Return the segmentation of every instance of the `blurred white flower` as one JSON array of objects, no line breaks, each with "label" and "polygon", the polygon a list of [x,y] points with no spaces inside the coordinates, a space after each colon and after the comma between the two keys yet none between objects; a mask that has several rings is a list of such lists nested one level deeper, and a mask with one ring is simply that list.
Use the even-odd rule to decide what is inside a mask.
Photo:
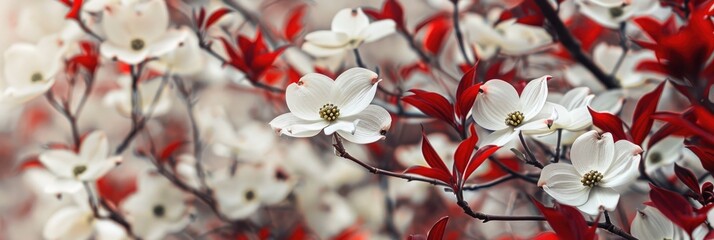
[{"label": "blurred white flower", "polygon": [[11,104],[21,104],[31,100],[45,93],[54,85],[55,79],[55,74],[61,69],[61,55],[63,54],[65,47],[55,36],[49,36],[44,38],[36,45],[21,43],[17,43],[9,47],[4,54],[4,81],[0,81],[0,89],[2,89],[0,100]]},{"label": "blurred white flower", "polygon": [[214,122],[215,141],[213,145],[213,152],[217,155],[230,158],[234,157],[242,161],[258,162],[262,160],[269,151],[275,147],[276,139],[275,135],[271,128],[262,123],[254,122],[242,124],[238,130],[234,129],[231,123],[226,119],[221,119]]},{"label": "blurred white flower", "polygon": [[231,219],[244,219],[250,216],[258,210],[261,206],[268,205],[273,205],[283,201],[292,190],[295,184],[295,180],[281,167],[271,162],[267,162],[259,165],[247,164],[239,165],[237,170],[233,174],[230,169],[217,172],[207,179],[210,186],[213,190],[220,211],[227,217]]},{"label": "blurred white flower", "polygon": [[480,126],[494,132],[480,140],[480,143],[497,145],[501,146],[507,143],[529,126],[538,127],[534,125],[529,125],[530,122],[543,119],[548,116],[541,116],[541,111],[546,103],[548,92],[547,81],[551,76],[543,76],[528,83],[520,95],[512,85],[505,81],[496,79],[488,81],[480,87],[482,92],[478,96],[472,109],[474,121]]},{"label": "blurred white flower", "polygon": [[689,239],[688,234],[682,229],[675,224],[654,207],[646,206],[643,210],[639,210],[632,221],[631,232],[633,236],[639,239]]},{"label": "blurred white flower", "polygon": [[462,22],[465,39],[474,48],[480,59],[488,59],[494,56],[498,52],[508,55],[512,55],[517,56],[532,53],[543,48],[552,42],[552,37],[544,28],[518,23],[516,18],[498,22],[498,17],[502,11],[493,9],[488,15],[488,19],[478,14],[467,14],[463,16]]},{"label": "blurred white flower", "polygon": [[[613,75],[623,88],[632,88],[644,85],[647,79],[664,80],[664,76],[654,72],[649,72],[638,69],[639,64],[645,61],[657,61],[654,52],[647,50],[640,50],[638,51],[628,51],[625,57],[617,70]],[[622,55],[623,51],[621,47],[610,45],[606,43],[600,43],[593,49],[593,60],[601,69],[607,73],[611,73],[614,71],[618,61]],[[595,89],[604,89],[598,82],[596,78],[586,69],[580,65],[575,65],[566,69],[565,75],[569,82],[576,86],[581,86],[585,85],[590,86]]]},{"label": "blurred white flower", "polygon": [[60,209],[50,216],[44,227],[42,234],[45,239],[56,240],[77,240],[90,239],[93,235],[93,239],[104,240],[117,240],[128,239],[126,232],[121,226],[111,220],[97,219],[89,205],[88,198],[85,191],[80,191],[71,195],[76,205],[71,205]]},{"label": "blurred white flower", "polygon": [[185,32],[186,38],[175,50],[163,55],[156,60],[149,62],[149,66],[154,69],[164,72],[168,72],[174,74],[193,74],[201,71],[204,67],[206,57],[204,51],[200,48],[197,36],[191,32],[192,30],[186,27],[182,27],[177,31]]},{"label": "blurred white flower", "polygon": [[659,2],[655,0],[638,0],[634,1],[614,0],[574,0],[582,13],[605,27],[617,29],[619,28],[621,23],[626,22],[637,16],[651,14],[661,8]]},{"label": "blurred white flower", "polygon": [[643,144],[644,149],[645,153],[645,168],[648,173],[651,173],[662,167],[670,165],[681,159],[683,155],[684,145],[684,138],[674,136],[670,136],[663,139],[652,146],[652,148],[647,148],[648,144]]},{"label": "blurred white flower", "polygon": [[33,1],[23,1],[23,5],[18,13],[17,20],[17,25],[15,30],[17,34],[21,39],[34,43],[38,42],[43,38],[50,35],[56,35],[65,42],[66,45],[69,45],[76,40],[82,37],[84,33],[79,26],[74,20],[65,18],[68,8],[59,1],[47,0],[37,0]]},{"label": "blurred white flower", "polygon": [[574,143],[570,153],[572,164],[562,163],[555,163],[547,165],[542,171],[538,184],[543,190],[560,203],[573,206],[590,215],[595,215],[599,213],[599,208],[602,207],[609,211],[613,211],[619,200],[620,195],[614,188],[628,185],[639,175],[638,168],[642,150],[639,146],[625,140],[614,142],[611,133],[600,134],[596,131],[592,130],[578,137]]},{"label": "blurred white flower", "polygon": [[110,156],[109,142],[105,133],[98,131],[94,131],[84,138],[80,147],[78,153],[69,150],[61,149],[49,150],[42,153],[39,157],[41,163],[59,178],[53,182],[48,182],[45,191],[49,193],[72,193],[82,190],[84,182],[94,181],[105,175],[117,165],[121,163],[122,156]]},{"label": "blurred white flower", "polygon": [[361,8],[349,9],[343,9],[336,13],[332,21],[330,31],[324,30],[308,33],[305,37],[306,42],[302,46],[303,50],[317,57],[324,57],[334,55],[342,54],[346,51],[358,48],[361,44],[375,41],[395,32],[395,22],[392,20],[381,20],[370,23],[368,18]]},{"label": "blurred white flower", "polygon": [[89,0],[84,3],[82,7],[82,10],[90,12],[99,12],[103,11],[105,7],[109,5],[116,4],[127,5],[131,5],[137,2],[142,1],[140,0]]},{"label": "blurred white flower", "polygon": [[148,171],[138,176],[137,191],[133,194],[129,196],[122,202],[121,209],[126,213],[127,219],[131,224],[133,233],[145,239],[163,239],[165,235],[179,231],[188,225],[190,221],[188,214],[189,208],[185,203],[185,197],[184,193],[163,176],[154,171]]},{"label": "blurred white flower", "polygon": [[101,44],[100,49],[101,53],[106,57],[119,60],[131,64],[137,64],[148,58],[157,57],[175,50],[185,39],[187,34],[185,31],[169,30],[169,16],[165,0],[151,0],[149,1],[128,5],[110,4],[105,7],[102,24],[106,37],[105,41]]},{"label": "blurred white flower", "polygon": [[[148,114],[153,109],[153,116],[159,116],[168,112],[172,104],[172,96],[168,84],[164,84],[163,89],[159,92],[163,79],[159,78],[146,81],[141,81],[138,86],[139,90],[139,103],[142,114]],[[120,89],[108,92],[104,97],[103,102],[105,106],[115,108],[118,113],[126,117],[130,117],[132,113],[132,81],[130,77],[126,76],[122,76],[116,81],[120,84]],[[156,97],[156,94],[161,94],[156,100],[155,106],[153,103]]]},{"label": "blurred white flower", "polygon": [[375,142],[386,137],[384,135],[391,125],[391,116],[385,109],[379,106],[370,104],[376,94],[377,84],[381,81],[376,73],[363,68],[352,68],[339,75],[335,81],[324,75],[316,73],[307,74],[301,78],[299,82],[290,84],[286,91],[286,102],[291,112],[278,116],[268,124],[282,134],[294,137],[309,137],[314,136],[324,129],[325,135],[330,135],[336,132],[342,137],[349,141],[362,144]]},{"label": "blurred white flower", "polygon": [[335,192],[330,190],[311,185],[306,185],[304,189],[297,190],[299,207],[304,211],[306,222],[315,232],[320,239],[328,239],[339,234],[357,222],[357,215],[348,204],[347,200]]}]

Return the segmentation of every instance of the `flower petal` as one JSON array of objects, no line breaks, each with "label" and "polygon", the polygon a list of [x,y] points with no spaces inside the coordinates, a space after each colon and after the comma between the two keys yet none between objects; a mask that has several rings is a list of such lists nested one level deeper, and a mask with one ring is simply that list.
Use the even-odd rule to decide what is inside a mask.
[{"label": "flower petal", "polygon": [[322,31],[317,31],[308,33],[305,37],[305,41],[318,46],[328,48],[342,48],[349,44],[349,37],[345,34],[340,32],[336,32],[324,30],[320,30]]},{"label": "flower petal", "polygon": [[109,154],[109,145],[107,137],[105,133],[101,131],[94,131],[87,136],[81,143],[80,152],[79,156],[80,156],[88,162],[93,162],[98,161],[105,160]]},{"label": "flower petal", "polygon": [[86,181],[91,181],[99,179],[111,170],[122,162],[122,156],[115,156],[110,158],[96,161],[89,163],[85,171],[77,176],[79,180]]},{"label": "flower petal", "polygon": [[475,122],[480,126],[486,129],[495,131],[509,127],[504,123],[509,114],[518,110],[519,97],[517,92],[513,86],[502,80],[494,79],[486,82],[486,83],[480,87],[483,92],[478,95],[473,106],[473,117]]},{"label": "flower petal", "polygon": [[576,170],[582,175],[583,175],[591,170],[594,170],[604,174],[609,169],[615,155],[615,146],[612,135],[609,133],[600,134],[596,131],[592,130],[578,137],[573,144],[571,151],[571,157],[572,163]]},{"label": "flower petal", "polygon": [[137,64],[141,62],[146,59],[149,54],[149,49],[145,48],[139,51],[133,51],[126,47],[122,47],[111,42],[105,41],[100,46],[100,51],[102,54],[104,56],[111,59],[117,59],[128,64]]},{"label": "flower petal", "polygon": [[618,192],[611,188],[595,187],[590,190],[590,194],[587,201],[583,205],[577,206],[578,209],[590,215],[595,215],[599,214],[599,210],[601,206],[607,211],[611,211],[614,210],[618,203],[620,196]]},{"label": "flower petal", "polygon": [[186,41],[188,33],[187,31],[177,30],[170,30],[161,36],[153,42],[150,43],[149,48],[149,56],[154,57],[161,56],[170,52],[177,49],[179,45]]},{"label": "flower petal", "polygon": [[355,67],[348,70],[339,75],[335,81],[331,93],[331,102],[333,103],[339,108],[341,117],[351,116],[360,112],[366,108],[373,100],[377,90],[377,85],[379,81],[376,73],[364,68]]},{"label": "flower petal", "polygon": [[50,150],[41,154],[39,157],[40,162],[48,169],[53,173],[59,177],[72,178],[74,177],[73,170],[77,165],[81,165],[86,164],[86,160],[81,158],[73,152],[66,150]]},{"label": "flower petal", "polygon": [[633,236],[639,239],[680,239],[675,237],[675,230],[680,230],[670,220],[654,207],[647,206],[642,210],[638,211],[633,221],[632,220],[631,232]]},{"label": "flower petal", "polygon": [[519,101],[520,110],[521,110],[525,117],[524,121],[528,121],[536,116],[542,109],[546,101],[548,94],[548,89],[547,80],[551,78],[551,76],[546,75],[528,82],[521,95]]},{"label": "flower petal", "polygon": [[283,134],[294,137],[309,137],[314,136],[320,132],[324,128],[329,125],[329,122],[322,120],[315,120],[311,121],[302,119],[296,116],[292,113],[286,113],[279,116],[274,119],[269,123],[273,129],[277,130],[281,134]]},{"label": "flower petal", "polygon": [[297,83],[293,83],[288,86],[286,92],[286,100],[288,107],[293,114],[301,119],[310,120],[320,120],[319,109],[325,104],[330,103],[329,99],[332,89],[335,84],[333,80],[326,76],[318,73],[309,73],[302,77]]},{"label": "flower petal", "polygon": [[495,131],[479,140],[479,146],[494,145],[501,147],[507,144],[517,136],[520,132],[520,130],[515,130],[511,128],[507,128]]},{"label": "flower petal", "polygon": [[357,120],[353,122],[343,121],[338,121],[327,126],[324,130],[325,135],[330,135],[339,130],[343,132],[347,132],[352,134],[354,133],[356,129],[356,124],[360,121],[358,120]]},{"label": "flower petal", "polygon": [[76,193],[83,190],[83,185],[81,182],[74,179],[66,178],[61,178],[46,184],[45,188],[43,189],[45,193],[52,194],[58,194],[67,193],[69,194]]},{"label": "flower petal", "polygon": [[606,187],[615,187],[627,185],[639,175],[638,169],[641,158],[642,149],[638,146],[626,140],[621,140],[614,143],[615,151],[614,160],[607,171],[605,172],[602,180],[599,186]]},{"label": "flower petal", "polygon": [[302,46],[302,50],[303,50],[311,55],[319,58],[333,56],[342,54],[346,54],[345,53],[347,49],[345,47],[327,48],[329,47],[320,46],[313,44],[309,42],[305,42]]},{"label": "flower petal", "polygon": [[385,19],[387,20],[382,20],[370,23],[368,27],[363,30],[360,34],[364,39],[365,43],[373,42],[393,33],[396,31],[396,23],[390,19]]},{"label": "flower petal", "polygon": [[369,19],[364,13],[361,8],[357,8],[353,9],[346,8],[339,11],[335,15],[332,20],[331,27],[332,32],[339,32],[347,34],[351,38],[358,36],[363,30],[369,26]]},{"label": "flower petal", "polygon": [[93,217],[91,212],[79,207],[71,206],[59,210],[52,215],[47,222],[43,230],[43,237],[46,239],[89,239],[93,230]]},{"label": "flower petal", "polygon": [[384,138],[391,125],[391,115],[382,107],[375,105],[370,105],[361,112],[352,116],[343,118],[342,121],[351,121],[353,122],[359,120],[356,125],[355,132],[350,132],[341,130],[337,130],[341,137],[351,142],[359,144],[363,144],[375,142]]},{"label": "flower petal", "polygon": [[573,110],[579,107],[587,106],[593,98],[587,98],[590,94],[590,89],[587,87],[577,87],[579,88],[574,88],[567,92],[560,101],[560,104],[568,110]]},{"label": "flower petal", "polygon": [[563,163],[555,163],[547,165],[543,169],[538,184],[547,193],[556,200],[561,203],[573,206],[583,205],[588,199],[590,188],[586,187],[580,182],[582,177],[578,173],[571,165]]},{"label": "flower petal", "polygon": [[153,41],[163,35],[169,25],[169,15],[166,3],[164,0],[151,0],[145,3],[139,3],[134,7],[130,5],[124,7],[126,10],[131,12],[130,17],[123,19],[125,26],[133,37],[142,39],[148,43]]}]

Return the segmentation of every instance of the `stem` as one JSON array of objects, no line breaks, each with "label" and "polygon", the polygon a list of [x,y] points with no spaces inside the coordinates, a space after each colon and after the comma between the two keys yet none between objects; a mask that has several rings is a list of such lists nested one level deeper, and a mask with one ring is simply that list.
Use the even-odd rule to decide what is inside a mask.
[{"label": "stem", "polygon": [[209,189],[205,179],[205,172],[203,168],[202,161],[202,145],[200,137],[200,133],[197,122],[195,116],[194,109],[195,105],[195,101],[193,101],[193,90],[189,90],[179,78],[174,78],[178,91],[182,97],[186,106],[188,112],[189,120],[192,130],[193,147],[195,162],[195,166],[199,180],[200,180],[202,187],[206,189],[210,195],[211,190]]},{"label": "stem", "polygon": [[507,172],[513,176],[531,183],[534,184],[535,184],[539,181],[536,179],[534,179],[530,177],[519,173],[509,168],[499,161],[494,158],[490,157],[489,158],[490,161],[498,165],[502,170]]},{"label": "stem", "polygon": [[364,68],[366,68],[366,66],[363,61],[362,59],[358,48],[354,48],[353,51],[355,57],[356,63],[359,67]]},{"label": "stem", "polygon": [[557,134],[557,141],[556,146],[553,163],[558,163],[560,159],[561,155],[561,143],[562,133],[562,129],[558,129]]},{"label": "stem", "polygon": [[488,188],[507,182],[514,179],[518,179],[518,177],[514,175],[511,175],[504,177],[490,182],[478,185],[476,184],[462,187],[462,190],[467,191],[476,191],[481,189]]},{"label": "stem", "polygon": [[619,57],[617,62],[610,75],[612,77],[610,78],[615,78],[616,74],[621,66],[629,50],[629,46],[628,48],[627,43],[626,32],[625,34],[627,23],[623,21],[620,25],[619,31],[620,39],[620,45],[623,51],[621,56]]},{"label": "stem", "polygon": [[618,82],[600,69],[582,50],[578,41],[574,38],[551,5],[548,0],[535,0],[536,4],[542,12],[544,16],[553,27],[556,32],[561,44],[565,47],[572,56],[587,69],[608,89],[616,89],[620,87]]},{"label": "stem", "polygon": [[522,144],[525,150],[528,155],[528,159],[527,159],[526,163],[530,164],[541,169],[544,167],[542,163],[539,162],[536,158],[534,154],[531,150],[527,144],[523,135],[522,132],[519,132],[519,137]]},{"label": "stem", "polygon": [[466,63],[471,66],[473,63],[468,56],[464,45],[464,42],[462,33],[460,29],[459,16],[458,5],[458,1],[452,1],[453,5],[453,13],[452,18],[454,27],[454,31],[459,48],[462,55]]}]

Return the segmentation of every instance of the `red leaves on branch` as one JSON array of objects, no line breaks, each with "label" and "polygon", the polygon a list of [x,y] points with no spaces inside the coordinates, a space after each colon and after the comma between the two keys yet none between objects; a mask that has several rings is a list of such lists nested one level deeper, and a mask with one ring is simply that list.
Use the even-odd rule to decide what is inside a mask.
[{"label": "red leaves on branch", "polygon": [[406,32],[406,27],[404,18],[404,14],[402,5],[400,4],[398,0],[386,0],[383,5],[381,11],[379,11],[372,9],[364,9],[365,14],[375,19],[379,20],[392,19],[396,24],[397,30],[402,32]]},{"label": "red leaves on branch", "polygon": [[175,152],[181,147],[185,144],[185,141],[175,140],[164,147],[158,157],[159,157],[158,161],[164,161],[173,155],[174,151]]},{"label": "red leaves on branch", "polygon": [[701,196],[701,191],[698,180],[694,173],[687,168],[681,167],[677,164],[674,165],[675,173],[678,179],[683,183],[694,193],[689,196],[703,204],[703,200]]},{"label": "red leaves on branch", "polygon": [[[591,240],[597,237],[596,233],[597,225],[588,226],[580,211],[573,207],[556,203],[552,208],[545,207],[542,203],[532,198],[531,199],[532,201],[544,216],[551,227],[552,227],[559,239],[576,239]],[[598,222],[599,215],[594,222]]]},{"label": "red leaves on branch", "polygon": [[95,44],[91,42],[87,41],[83,41],[79,43],[82,51],[81,53],[70,58],[67,62],[67,70],[69,74],[76,74],[79,70],[80,67],[85,69],[89,73],[93,74],[96,70],[99,65],[100,57],[98,50]]},{"label": "red leaves on branch", "polygon": [[434,224],[427,234],[426,238],[424,237],[425,236],[420,234],[416,235],[411,235],[406,239],[411,240],[441,240],[443,239],[447,224],[448,224],[449,216],[444,216],[446,217],[443,217]]},{"label": "red leaves on branch", "polygon": [[130,180],[125,179],[125,177],[120,178],[118,177],[114,177],[110,174],[104,176],[96,181],[97,191],[98,195],[103,199],[107,200],[115,206],[117,206],[128,196],[136,191],[137,187],[136,179],[134,178]]},{"label": "red leaves on branch", "polygon": [[284,34],[285,39],[291,42],[295,40],[304,30],[305,27],[303,19],[307,9],[307,5],[303,5],[294,9],[290,12],[288,17],[285,23]]},{"label": "red leaves on branch", "polygon": [[687,148],[691,151],[699,158],[702,165],[704,169],[708,171],[710,173],[714,173],[714,148],[705,146],[697,145],[688,145]]},{"label": "red leaves on branch", "polygon": [[208,29],[224,16],[229,13],[233,11],[232,10],[225,8],[221,8],[211,13],[207,20],[206,17],[206,12],[205,8],[201,8],[198,14],[194,14],[194,18],[196,22],[196,27],[200,30],[204,30]]},{"label": "red leaves on branch", "polygon": [[250,81],[257,82],[267,69],[269,69],[278,56],[285,50],[285,47],[281,47],[273,51],[269,50],[264,42],[261,31],[257,31],[255,38],[252,40],[243,35],[240,35],[236,38],[238,49],[233,46],[228,39],[220,38],[229,57],[229,58],[226,64],[228,64],[245,73]]},{"label": "red leaves on branch", "polygon": [[423,42],[424,48],[427,52],[434,55],[438,54],[443,46],[445,41],[449,35],[453,24],[449,13],[440,13],[428,18],[416,26],[414,33],[421,31],[419,30],[425,29],[424,38]]},{"label": "red leaves on branch", "polygon": [[656,208],[664,215],[674,223],[681,227],[691,235],[693,231],[707,219],[707,213],[710,208],[714,207],[714,205],[709,205],[705,206],[700,209],[694,209],[688,201],[684,197],[677,193],[650,184],[651,190],[649,194],[651,201],[646,204]]},{"label": "red leaves on branch", "polygon": [[70,7],[70,11],[66,14],[65,18],[68,19],[80,20],[80,14],[81,8],[83,4],[83,0],[59,0],[61,3],[68,7]]},{"label": "red leaves on branch", "polygon": [[614,141],[622,140],[623,139],[627,140],[628,136],[625,132],[623,125],[624,124],[620,118],[610,113],[606,112],[598,112],[589,107],[588,109],[592,118],[593,125],[599,128],[605,132],[609,132],[613,135]]}]

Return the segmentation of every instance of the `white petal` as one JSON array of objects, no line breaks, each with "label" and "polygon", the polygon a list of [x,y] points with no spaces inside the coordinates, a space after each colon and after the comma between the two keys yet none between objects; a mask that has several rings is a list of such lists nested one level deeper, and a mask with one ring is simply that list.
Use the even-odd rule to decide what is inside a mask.
[{"label": "white petal", "polygon": [[521,95],[519,101],[519,105],[522,112],[525,116],[525,121],[528,121],[536,116],[542,109],[546,101],[548,94],[548,89],[547,80],[552,77],[546,75],[528,82]]},{"label": "white petal", "polygon": [[509,114],[519,110],[518,107],[519,97],[517,92],[513,86],[502,80],[494,79],[486,82],[481,88],[483,92],[479,94],[475,101],[473,108],[473,117],[475,122],[480,126],[489,130],[500,130],[509,127],[504,123]]},{"label": "white petal", "polygon": [[128,238],[125,229],[120,225],[112,221],[108,220],[95,220],[94,227],[96,231],[96,236],[97,240],[123,240]]},{"label": "white petal", "polygon": [[624,0],[586,0],[589,2],[605,7],[617,7],[626,4],[626,1]]},{"label": "white petal", "polygon": [[184,31],[176,30],[172,29],[161,36],[153,42],[147,44],[151,45],[147,46],[150,50],[149,49],[149,54],[151,57],[155,57],[163,55],[177,49],[187,38],[188,32]]},{"label": "white petal", "polygon": [[639,175],[638,168],[640,162],[642,149],[638,146],[626,140],[620,140],[615,143],[615,153],[614,160],[607,171],[603,173],[604,177],[599,185],[603,187],[616,187],[626,185],[630,183]]},{"label": "white petal", "polygon": [[342,47],[328,48],[329,47],[320,46],[313,44],[309,42],[305,42],[302,46],[302,50],[303,50],[311,55],[312,55],[319,58],[324,57],[336,56],[337,55],[344,54],[347,50],[346,46]]},{"label": "white petal", "polygon": [[365,109],[373,100],[377,90],[378,78],[377,74],[367,69],[356,67],[348,70],[339,75],[335,81],[332,90],[330,100],[339,108],[341,117],[347,117],[358,113]]},{"label": "white petal", "polygon": [[364,29],[360,35],[364,38],[364,42],[367,43],[375,41],[395,32],[396,25],[394,21],[390,19],[385,19],[387,20],[382,20],[371,23],[368,27]]},{"label": "white petal", "polygon": [[590,188],[586,187],[580,182],[582,177],[571,165],[563,163],[556,163],[547,165],[543,169],[538,184],[547,193],[556,200],[561,203],[573,206],[583,205],[588,199]]},{"label": "white petal", "polygon": [[335,83],[327,76],[317,73],[309,73],[302,77],[299,82],[290,84],[287,88],[286,93],[286,100],[288,107],[293,114],[301,119],[310,120],[320,120],[319,110],[326,104],[328,104],[330,99],[332,89]]},{"label": "white petal", "polygon": [[310,43],[321,47],[328,48],[341,48],[347,46],[349,41],[349,37],[345,34],[340,32],[335,32],[331,31],[321,30],[322,31],[317,31],[309,33],[305,36],[305,40]]},{"label": "white petal", "polygon": [[684,139],[680,137],[666,137],[652,146],[651,148],[646,150],[646,171],[653,171],[663,166],[669,165],[679,160],[682,155],[681,150],[684,149]]},{"label": "white petal", "polygon": [[292,113],[287,113],[279,116],[274,119],[269,123],[273,129],[277,130],[279,133],[294,137],[309,137],[314,136],[320,132],[324,128],[329,125],[329,122],[322,120],[314,120],[312,121],[299,118]]},{"label": "white petal", "polygon": [[654,207],[646,206],[644,209],[637,212],[635,217],[632,222],[631,231],[633,236],[639,239],[674,239],[676,226],[658,210]]},{"label": "white petal", "polygon": [[41,154],[39,157],[40,162],[47,168],[57,176],[62,177],[70,178],[74,177],[73,172],[74,167],[86,164],[86,160],[81,158],[73,152],[66,150],[50,150]]},{"label": "white petal", "polygon": [[491,145],[502,146],[507,144],[517,136],[520,132],[520,130],[515,130],[511,128],[507,128],[495,131],[479,140],[479,146]]},{"label": "white petal", "polygon": [[360,121],[358,120],[354,122],[342,121],[337,121],[328,125],[324,130],[324,131],[326,135],[330,135],[339,130],[342,132],[347,132],[352,134],[354,133],[356,129],[356,124]]},{"label": "white petal", "polygon": [[391,125],[391,115],[382,107],[375,105],[370,105],[359,113],[355,115],[341,119],[344,121],[351,121],[353,122],[358,120],[355,131],[351,132],[339,130],[337,132],[345,139],[351,142],[361,144],[371,143],[385,138],[384,134],[388,131]]},{"label": "white petal", "polygon": [[62,208],[51,216],[45,225],[43,232],[44,239],[76,239],[78,240],[87,239],[91,236],[93,229],[93,220],[92,213],[84,209],[78,207],[74,207],[70,207]]},{"label": "white petal", "polygon": [[122,160],[122,156],[117,156],[109,158],[88,163],[86,170],[82,174],[78,175],[78,179],[85,181],[91,181],[99,179],[115,167],[120,164]]},{"label": "white petal", "polygon": [[574,88],[567,92],[560,101],[560,104],[569,110],[573,110],[579,107],[586,106],[591,102],[587,100],[593,100],[588,98],[590,95],[590,89],[587,87],[577,87],[579,88]]},{"label": "white petal", "polygon": [[577,206],[578,209],[586,213],[591,215],[595,215],[599,214],[599,210],[601,206],[607,211],[611,211],[615,209],[619,200],[620,194],[613,189],[609,188],[595,187],[590,190],[590,194],[587,202],[583,205]]},{"label": "white petal", "polygon": [[127,47],[123,47],[107,41],[104,41],[100,46],[100,51],[102,54],[104,56],[111,59],[117,59],[128,64],[137,64],[141,62],[146,59],[149,54],[149,49],[145,47],[145,48],[139,51],[134,51]]},{"label": "white petal", "polygon": [[578,172],[583,175],[592,170],[594,170],[604,174],[609,169],[615,155],[615,146],[612,135],[609,133],[600,134],[596,131],[592,130],[578,137],[573,144],[571,151],[571,160],[573,165]]},{"label": "white petal", "polygon": [[109,42],[116,44],[120,46],[128,48],[130,43],[132,40],[132,35],[129,29],[126,25],[126,20],[133,17],[131,11],[128,7],[124,7],[117,4],[111,4],[106,6],[101,22],[103,30],[106,35],[106,40],[105,45]]},{"label": "white petal", "polygon": [[350,38],[354,37],[359,36],[359,33],[369,26],[369,19],[364,13],[361,8],[352,9],[346,8],[338,11],[332,20],[331,26],[331,30],[335,32],[339,32],[347,34]]},{"label": "white petal", "polygon": [[564,129],[572,131],[578,131],[586,129],[592,125],[592,119],[587,106],[583,107],[579,107],[574,110],[570,111],[568,115],[570,116],[570,122],[568,126],[564,127]]},{"label": "white petal", "polygon": [[[148,2],[137,5],[131,17],[124,19],[125,25],[133,37],[141,38],[148,43],[153,41],[163,35],[169,25],[169,16],[166,1],[162,0],[151,0]],[[132,6],[127,6],[128,8]]]},{"label": "white petal", "polygon": [[7,87],[3,93],[4,97],[3,102],[14,104],[21,104],[32,100],[48,91],[53,85],[55,81],[55,78],[53,78],[42,84],[34,84],[30,86],[20,87]]},{"label": "white petal", "polygon": [[76,193],[83,190],[83,185],[81,182],[74,179],[66,178],[61,178],[46,184],[45,189],[44,187],[44,192],[50,194],[58,194],[67,193],[69,194]]},{"label": "white petal", "polygon": [[98,161],[106,159],[109,154],[109,145],[107,137],[105,133],[101,131],[94,131],[85,138],[82,142],[80,149],[80,156],[84,159],[90,162]]}]

